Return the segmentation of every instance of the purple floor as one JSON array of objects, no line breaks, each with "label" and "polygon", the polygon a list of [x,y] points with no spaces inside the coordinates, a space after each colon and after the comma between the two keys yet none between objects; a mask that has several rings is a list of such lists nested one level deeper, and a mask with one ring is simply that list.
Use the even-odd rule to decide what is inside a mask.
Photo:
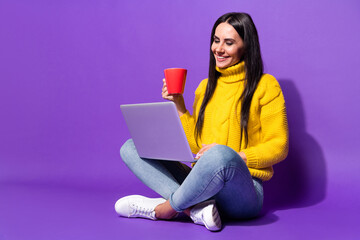
[{"label": "purple floor", "polygon": [[[22,0],[0,0],[0,240],[53,240],[186,239],[327,239],[360,239],[359,215],[360,211],[360,173],[359,152],[360,134],[359,121],[360,83],[357,71],[360,65],[360,29],[360,0],[330,1],[325,0],[267,1],[227,0],[172,1],[164,0],[151,1],[77,0],[68,1]],[[265,184],[264,210],[259,218],[250,221],[225,223],[222,232],[212,233],[184,217],[175,221],[156,221],[120,218],[115,213],[113,206],[118,198],[131,194],[140,194],[151,197],[158,196],[148,189],[121,163],[118,149],[130,136],[119,108],[119,104],[162,101],[161,93],[163,70],[170,67],[183,67],[188,69],[184,98],[189,110],[192,106],[195,89],[208,72],[209,38],[212,25],[220,15],[231,11],[250,12],[258,29],[265,70],[277,78],[285,95],[290,133],[290,149],[288,159],[275,166],[275,177]]]},{"label": "purple floor", "polygon": [[[116,216],[112,206],[120,196],[136,193],[128,187],[132,184],[139,184],[138,180],[130,177],[124,184],[110,186],[105,184],[98,184],[94,186],[55,183],[10,181],[0,183],[0,240],[85,239],[194,239],[234,239],[234,237],[244,239],[258,239],[266,237],[268,239],[359,239],[358,216],[360,203],[359,189],[351,194],[349,189],[333,184],[325,199],[312,205],[296,207],[293,200],[293,206],[277,204],[271,197],[267,198],[262,216],[254,220],[243,222],[226,222],[221,232],[215,233],[208,232],[204,227],[193,224],[184,216],[176,221],[155,221],[140,219],[129,219]],[[135,191],[148,196],[156,196],[156,194],[141,186]]]}]

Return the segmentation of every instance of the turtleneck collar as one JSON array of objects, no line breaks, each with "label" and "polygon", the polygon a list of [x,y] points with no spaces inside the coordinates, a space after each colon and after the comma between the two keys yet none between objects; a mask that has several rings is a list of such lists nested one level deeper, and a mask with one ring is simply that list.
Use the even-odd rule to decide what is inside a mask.
[{"label": "turtleneck collar", "polygon": [[221,77],[217,80],[220,81],[228,83],[237,82],[241,81],[245,79],[245,62],[243,61],[235,65],[231,66],[227,68],[218,68],[216,65],[216,70],[221,73]]}]

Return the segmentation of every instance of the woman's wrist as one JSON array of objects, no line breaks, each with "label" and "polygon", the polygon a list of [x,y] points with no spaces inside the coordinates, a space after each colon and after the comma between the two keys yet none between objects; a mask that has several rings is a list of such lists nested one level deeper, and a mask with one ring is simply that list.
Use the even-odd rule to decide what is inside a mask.
[{"label": "woman's wrist", "polygon": [[173,103],[174,102],[178,112],[179,116],[180,116],[186,113],[186,108],[183,96],[181,95],[179,95],[175,96],[174,94],[174,99]]},{"label": "woman's wrist", "polygon": [[177,109],[179,116],[179,117],[186,113],[186,111],[187,111],[185,107],[181,108],[183,107],[179,108],[177,108]]}]

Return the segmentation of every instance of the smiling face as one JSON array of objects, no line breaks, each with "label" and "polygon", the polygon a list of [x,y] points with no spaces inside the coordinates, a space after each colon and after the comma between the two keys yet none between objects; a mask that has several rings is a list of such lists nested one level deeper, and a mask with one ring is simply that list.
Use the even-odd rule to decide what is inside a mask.
[{"label": "smiling face", "polygon": [[239,35],[234,28],[229,24],[225,22],[219,24],[215,30],[213,41],[211,46],[211,50],[214,55],[217,67],[222,68],[226,68],[234,65],[240,62],[244,49],[244,45],[243,41]]}]

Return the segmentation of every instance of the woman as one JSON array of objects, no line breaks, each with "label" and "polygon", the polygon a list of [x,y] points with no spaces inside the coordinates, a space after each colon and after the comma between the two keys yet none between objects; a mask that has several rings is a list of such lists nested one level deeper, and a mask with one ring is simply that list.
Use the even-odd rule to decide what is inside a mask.
[{"label": "woman", "polygon": [[281,89],[275,78],[267,74],[263,74],[263,67],[257,31],[251,17],[245,13],[229,13],[220,17],[213,26],[211,37],[209,76],[200,83],[196,91],[192,116],[186,109],[182,95],[169,95],[164,81],[162,92],[163,98],[174,102],[176,106],[189,143],[198,160],[192,169],[178,162],[141,159],[138,155],[131,139],[121,147],[120,153],[123,160],[139,179],[163,197],[152,199],[136,195],[121,198],[114,205],[119,216],[155,219],[172,219],[180,212],[184,212],[197,224],[204,225],[211,231],[221,230],[221,221],[219,216],[234,219],[244,219],[256,217],[262,208],[263,200],[263,181],[269,180],[273,175],[273,165],[283,160],[288,154],[288,131],[285,104]]}]

